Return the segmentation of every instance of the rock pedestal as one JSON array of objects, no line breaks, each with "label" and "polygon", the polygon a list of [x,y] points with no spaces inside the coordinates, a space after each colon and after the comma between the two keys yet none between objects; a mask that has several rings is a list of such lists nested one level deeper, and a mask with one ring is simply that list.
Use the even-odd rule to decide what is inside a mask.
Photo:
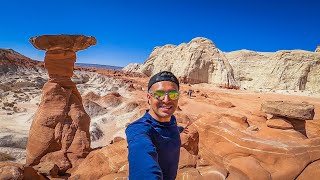
[{"label": "rock pedestal", "polygon": [[81,96],[75,85],[71,80],[73,73],[73,68],[76,61],[76,52],[87,48],[97,43],[95,37],[88,37],[81,35],[44,35],[31,38],[30,41],[35,48],[47,51],[44,60],[46,69],[48,70],[49,78],[48,82],[44,85],[41,102],[33,120],[30,130],[26,151],[27,151],[26,166],[33,166],[40,163],[51,162],[55,164],[59,167],[59,172],[64,172],[72,166],[78,159],[83,158],[90,152],[90,137],[89,132],[90,118],[83,108]]}]

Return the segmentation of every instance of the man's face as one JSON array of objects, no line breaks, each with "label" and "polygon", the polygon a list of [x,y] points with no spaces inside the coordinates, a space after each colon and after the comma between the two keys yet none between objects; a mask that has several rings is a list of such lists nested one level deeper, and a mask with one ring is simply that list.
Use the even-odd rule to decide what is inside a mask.
[{"label": "man's face", "polygon": [[170,99],[168,94],[166,94],[163,100],[157,99],[154,94],[157,91],[163,91],[168,93],[172,91],[178,91],[178,88],[176,84],[170,81],[161,81],[152,85],[149,91],[152,94],[147,94],[148,101],[150,105],[150,108],[149,113],[152,117],[161,122],[169,122],[171,117],[177,108],[178,104],[178,99],[174,100]]}]

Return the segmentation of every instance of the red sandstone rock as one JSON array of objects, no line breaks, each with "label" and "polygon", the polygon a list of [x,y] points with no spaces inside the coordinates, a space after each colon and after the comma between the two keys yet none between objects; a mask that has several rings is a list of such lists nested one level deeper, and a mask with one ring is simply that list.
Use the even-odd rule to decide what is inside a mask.
[{"label": "red sandstone rock", "polygon": [[30,167],[25,167],[21,164],[10,162],[0,162],[0,179],[3,180],[7,179],[10,180],[18,179],[29,180],[45,180],[46,178],[39,174],[37,172],[34,168]]},{"label": "red sandstone rock", "polygon": [[76,60],[76,51],[85,49],[97,42],[93,37],[87,37],[79,35],[45,35],[32,38],[29,40],[37,49],[47,50],[45,58],[45,66],[48,70],[49,78],[48,82],[44,86],[42,99],[37,112],[31,126],[27,146],[27,150],[26,165],[30,166],[37,165],[40,161],[45,162],[52,162],[58,165],[60,171],[64,172],[71,166],[66,153],[73,154],[78,158],[84,158],[90,151],[90,136],[89,132],[90,118],[83,108],[81,96],[76,87],[75,83],[71,81],[74,64]]},{"label": "red sandstone rock", "polygon": [[185,169],[178,170],[178,174],[177,175],[176,180],[193,180],[197,179],[201,180],[202,177],[201,176],[198,170],[194,168],[183,168]]},{"label": "red sandstone rock", "polygon": [[226,123],[231,126],[238,129],[247,129],[249,126],[247,119],[247,117],[243,115],[235,113],[229,112],[218,115],[220,116],[219,117],[219,120]]},{"label": "red sandstone rock", "polygon": [[191,125],[191,126],[186,127],[182,133],[180,134],[181,140],[181,147],[185,148],[189,153],[193,155],[197,155],[199,150],[198,143],[199,145],[199,134],[195,127]]},{"label": "red sandstone rock", "polygon": [[[90,150],[89,127],[90,120],[77,96],[73,95],[71,90],[62,87],[58,84],[49,82],[45,84],[43,91],[43,96],[37,114],[36,114],[30,129],[27,147],[27,165],[35,165],[39,163],[41,158],[46,154],[50,152],[61,150],[65,153],[75,153],[80,157],[84,157],[88,154]],[[55,93],[55,97],[51,95]]]},{"label": "red sandstone rock", "polygon": [[52,51],[53,50],[71,50],[75,52],[81,50],[85,49],[91,46],[96,44],[96,40],[93,36],[89,37],[82,35],[41,35],[43,36],[38,36],[31,38],[30,39],[31,44],[36,48],[40,50]]},{"label": "red sandstone rock", "polygon": [[[56,151],[54,152],[48,153],[44,156],[41,158],[40,163],[39,165],[43,165],[46,167],[48,167],[48,165],[53,165],[51,164],[57,165],[59,173],[62,174],[66,172],[72,165],[65,152],[63,151]],[[40,166],[38,167],[43,167],[41,166]]]},{"label": "red sandstone rock", "polygon": [[180,150],[180,154],[179,165],[179,169],[191,167],[195,167],[197,163],[198,156],[196,155],[194,155],[188,152],[185,148],[181,147]]},{"label": "red sandstone rock", "polygon": [[[261,177],[270,177],[273,179],[293,179],[299,175],[300,173],[307,165],[320,157],[320,152],[319,139],[298,139],[292,138],[288,141],[288,135],[280,139],[273,135],[268,139],[260,134],[251,135],[235,127],[230,126],[223,121],[220,120],[220,115],[211,113],[212,114],[207,114],[193,123],[199,132],[199,155],[207,165],[214,164],[218,159],[213,157],[220,157],[225,160],[223,163],[229,167],[228,170],[231,174],[235,174],[235,177],[241,177],[251,179],[255,179],[256,175],[254,170],[252,173],[248,167],[255,167],[257,172],[260,172]],[[244,158],[249,156],[254,157],[254,160],[246,158]]]},{"label": "red sandstone rock", "polygon": [[0,167],[0,179],[3,180],[22,180],[23,178],[23,170],[21,168],[14,166],[3,166],[5,167]]},{"label": "red sandstone rock", "polygon": [[227,169],[222,166],[212,165],[214,166],[211,166],[197,167],[197,169],[201,175],[203,180],[225,180],[228,175],[228,173]]},{"label": "red sandstone rock", "polygon": [[123,102],[123,98],[119,93],[113,92],[101,97],[99,101],[99,103],[105,107],[114,107],[118,106]]},{"label": "red sandstone rock", "polygon": [[115,173],[113,174],[109,174],[105,176],[104,175],[101,179],[100,177],[99,180],[126,180],[128,179],[128,175],[124,173]]},{"label": "red sandstone rock", "polygon": [[113,143],[119,142],[125,140],[124,138],[120,137],[116,137],[113,139]]},{"label": "red sandstone rock", "polygon": [[222,100],[217,100],[214,102],[216,106],[227,108],[235,107],[231,102]]},{"label": "red sandstone rock", "polygon": [[44,175],[47,176],[54,177],[58,177],[59,167],[55,164],[51,162],[43,162],[45,163],[41,163],[35,166],[34,165],[34,169],[36,169],[39,173]]},{"label": "red sandstone rock", "polygon": [[117,173],[126,163],[127,165],[127,156],[128,154],[127,149],[127,145],[126,141],[119,141],[121,142],[114,143],[105,147],[101,149],[92,151],[80,165],[71,171],[72,177],[71,175],[70,179],[78,179],[76,178],[85,179],[98,179],[102,177],[107,175]]},{"label": "red sandstone rock", "polygon": [[237,179],[239,178],[239,174],[242,174],[250,179],[268,180],[271,179],[271,175],[268,171],[264,169],[264,165],[261,165],[260,162],[256,159],[250,156],[246,157],[242,157],[240,156],[239,158],[237,157],[233,159],[229,160],[228,165],[229,163],[229,165],[228,169],[230,173],[228,179]]},{"label": "red sandstone rock", "polygon": [[314,120],[312,121],[306,121],[305,125],[306,133],[307,137],[310,138],[318,138],[320,134],[320,120]]},{"label": "red sandstone rock", "polygon": [[291,122],[284,119],[276,118],[278,119],[271,119],[266,121],[267,126],[273,128],[286,130],[284,129],[292,129],[294,128],[292,124],[290,123]]},{"label": "red sandstone rock", "polygon": [[320,176],[320,160],[318,160],[308,165],[304,171],[295,179],[298,180],[318,180]]},{"label": "red sandstone rock", "polygon": [[95,101],[99,99],[101,97],[99,95],[95,94],[95,93],[90,91],[90,92],[86,94],[83,98],[83,100],[88,100]]},{"label": "red sandstone rock", "polygon": [[189,116],[182,112],[177,112],[173,115],[176,117],[177,123],[178,123],[182,124],[187,125],[192,123],[192,120]]}]

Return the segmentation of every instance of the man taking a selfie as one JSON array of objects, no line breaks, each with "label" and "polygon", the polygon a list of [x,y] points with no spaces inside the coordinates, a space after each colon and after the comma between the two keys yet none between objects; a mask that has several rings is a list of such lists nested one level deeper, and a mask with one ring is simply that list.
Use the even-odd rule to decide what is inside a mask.
[{"label": "man taking a selfie", "polygon": [[147,110],[144,116],[132,123],[127,127],[126,132],[129,153],[128,157],[129,163],[129,179],[134,180],[149,179],[147,180],[155,179],[174,180],[176,177],[179,161],[181,140],[175,117],[173,115],[178,106],[179,92],[179,81],[173,73],[166,71],[162,71],[151,77],[148,84],[148,91],[147,98],[149,106],[149,110]]}]

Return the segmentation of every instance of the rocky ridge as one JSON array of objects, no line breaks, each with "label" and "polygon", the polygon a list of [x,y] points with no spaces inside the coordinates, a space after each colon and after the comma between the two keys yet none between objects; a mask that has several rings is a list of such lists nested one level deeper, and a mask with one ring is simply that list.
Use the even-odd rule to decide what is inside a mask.
[{"label": "rocky ridge", "polygon": [[14,71],[15,72],[23,71],[21,72],[30,71],[38,71],[39,73],[43,72],[43,63],[38,61],[33,60],[11,49],[4,49],[0,48],[0,74],[5,75],[14,75]]},{"label": "rocky ridge", "polygon": [[177,46],[173,45],[167,45],[160,47],[155,47],[149,57],[142,65],[132,64],[124,68],[124,70],[141,72],[149,76],[165,70],[172,71],[183,83],[208,83],[227,88],[239,88],[236,82],[234,79],[233,70],[230,65],[223,52],[219,50],[211,40],[204,38],[194,38],[188,43],[183,43]]},{"label": "rocky ridge", "polygon": [[286,91],[307,91],[311,94],[315,93],[320,94],[320,54],[312,52],[300,50],[284,50],[271,53],[272,52],[267,53],[244,50],[230,52],[225,54],[234,70],[235,78],[242,89],[269,91],[281,90]]},{"label": "rocky ridge", "polygon": [[230,52],[221,52],[211,40],[204,38],[195,38],[188,43],[183,43],[177,46],[173,45],[167,45],[155,48],[146,61],[142,64],[130,64],[122,70],[141,72],[149,76],[163,70],[169,70],[176,74],[182,82],[194,84],[203,82],[213,84],[217,86],[239,88],[246,90],[258,91],[265,92],[276,91],[280,93],[290,92],[292,93],[303,92],[307,95],[320,95],[320,75],[320,53],[298,50],[282,50],[275,52],[258,52],[247,50],[242,50]]}]

